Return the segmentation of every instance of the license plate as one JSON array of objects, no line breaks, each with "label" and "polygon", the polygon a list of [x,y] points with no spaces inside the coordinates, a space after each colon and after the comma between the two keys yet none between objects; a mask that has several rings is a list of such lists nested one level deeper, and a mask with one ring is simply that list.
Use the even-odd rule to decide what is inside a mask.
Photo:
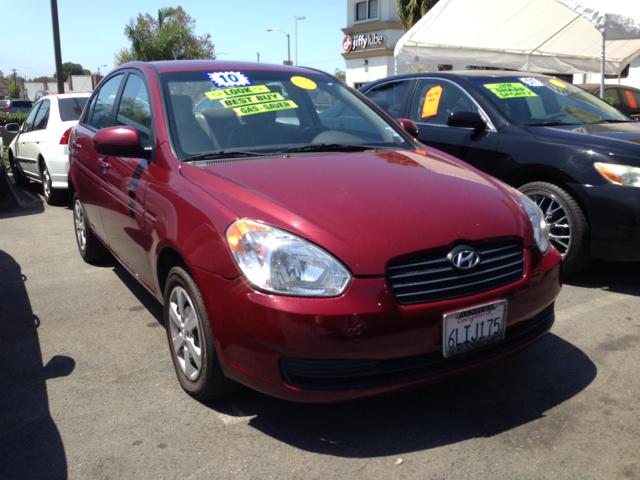
[{"label": "license plate", "polygon": [[443,316],[443,351],[444,357],[450,357],[498,342],[505,338],[507,305],[506,299],[491,303],[472,307],[464,310],[448,313]]}]

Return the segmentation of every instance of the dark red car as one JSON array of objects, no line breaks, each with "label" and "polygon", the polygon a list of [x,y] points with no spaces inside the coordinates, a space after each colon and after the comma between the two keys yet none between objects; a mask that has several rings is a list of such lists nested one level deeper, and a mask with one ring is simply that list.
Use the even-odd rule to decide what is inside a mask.
[{"label": "dark red car", "polygon": [[[165,306],[165,326],[179,382],[189,394],[199,399],[216,398],[232,391],[239,382],[276,397],[307,402],[346,400],[418,386],[476,368],[533,345],[553,326],[554,301],[561,289],[559,253],[549,245],[549,229],[539,208],[512,188],[454,158],[418,143],[379,108],[332,76],[310,69],[260,64],[211,61],[130,63],[111,72],[94,92],[70,138],[70,180],[79,252],[87,262],[96,262],[108,249]],[[326,126],[318,112],[340,101],[348,107],[349,115]],[[409,131],[416,124],[401,121]]]}]

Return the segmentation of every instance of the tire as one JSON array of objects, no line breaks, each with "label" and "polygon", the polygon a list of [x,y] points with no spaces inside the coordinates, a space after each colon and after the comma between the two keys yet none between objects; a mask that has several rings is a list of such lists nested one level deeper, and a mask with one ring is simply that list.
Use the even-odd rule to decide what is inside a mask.
[{"label": "tire", "polygon": [[93,233],[90,228],[77,194],[74,194],[73,200],[74,220],[75,234],[79,252],[84,261],[90,264],[96,263],[105,258],[108,252],[106,248],[98,238]]},{"label": "tire", "polygon": [[41,162],[41,177],[43,189],[43,195],[48,205],[60,205],[65,196],[63,191],[56,189],[52,189],[52,180],[45,161],[43,159]]},{"label": "tire", "polygon": [[9,157],[11,169],[13,175],[15,186],[23,188],[29,185],[29,180],[27,177],[23,176],[21,172],[17,169],[17,164],[10,149],[9,153]]},{"label": "tire", "polygon": [[542,210],[545,215],[545,219],[550,226],[550,243],[562,254],[563,275],[568,276],[574,275],[584,270],[590,264],[590,230],[588,222],[581,208],[571,195],[557,185],[545,182],[533,182],[521,186],[519,190],[533,200]]},{"label": "tire", "polygon": [[167,278],[164,299],[164,318],[168,341],[174,366],[179,383],[187,394],[201,401],[219,398],[233,393],[239,384],[224,376],[219,363],[207,314],[199,291],[186,266],[182,264],[171,269]]}]

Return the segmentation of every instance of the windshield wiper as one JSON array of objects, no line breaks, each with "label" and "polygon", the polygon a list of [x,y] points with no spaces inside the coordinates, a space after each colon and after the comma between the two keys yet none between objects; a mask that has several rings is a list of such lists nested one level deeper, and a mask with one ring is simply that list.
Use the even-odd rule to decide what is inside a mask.
[{"label": "windshield wiper", "polygon": [[539,126],[550,126],[569,125],[578,125],[576,124],[569,124],[561,122],[543,122],[539,123],[534,123],[521,125],[526,127]]},{"label": "windshield wiper", "polygon": [[230,150],[222,150],[220,151],[212,152],[195,155],[181,161],[186,162],[201,160],[213,159],[222,158],[245,157],[261,157],[271,155],[268,153],[264,153],[252,151]]},{"label": "windshield wiper", "polygon": [[364,144],[353,144],[331,143],[322,143],[320,144],[311,144],[299,147],[293,147],[282,150],[276,153],[310,152],[339,151],[349,152],[354,151],[374,151],[382,149],[380,147]]},{"label": "windshield wiper", "polygon": [[608,119],[602,119],[604,120],[589,123],[589,125],[597,124],[610,123],[630,123],[635,121],[630,119],[628,120]]}]

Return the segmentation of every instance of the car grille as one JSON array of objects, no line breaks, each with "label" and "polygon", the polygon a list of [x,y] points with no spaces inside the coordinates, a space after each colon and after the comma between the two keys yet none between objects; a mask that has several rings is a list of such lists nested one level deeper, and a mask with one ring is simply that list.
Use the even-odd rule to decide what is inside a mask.
[{"label": "car grille", "polygon": [[373,359],[313,359],[282,357],[279,362],[281,374],[286,383],[298,388],[312,390],[328,390],[362,388],[428,378],[450,372],[503,355],[515,350],[531,341],[541,337],[552,327],[555,317],[553,303],[536,316],[507,329],[505,340],[501,342],[460,355],[448,358],[443,357],[442,351],[408,357],[381,360]]},{"label": "car grille", "polygon": [[478,294],[507,285],[522,278],[525,272],[525,262],[524,249],[521,243],[512,241],[503,241],[480,244],[472,246],[480,255],[480,263],[476,267],[469,270],[456,270],[446,258],[451,249],[403,259],[391,263],[387,269],[387,277],[396,301],[400,304],[407,305],[426,303],[458,298]]}]

